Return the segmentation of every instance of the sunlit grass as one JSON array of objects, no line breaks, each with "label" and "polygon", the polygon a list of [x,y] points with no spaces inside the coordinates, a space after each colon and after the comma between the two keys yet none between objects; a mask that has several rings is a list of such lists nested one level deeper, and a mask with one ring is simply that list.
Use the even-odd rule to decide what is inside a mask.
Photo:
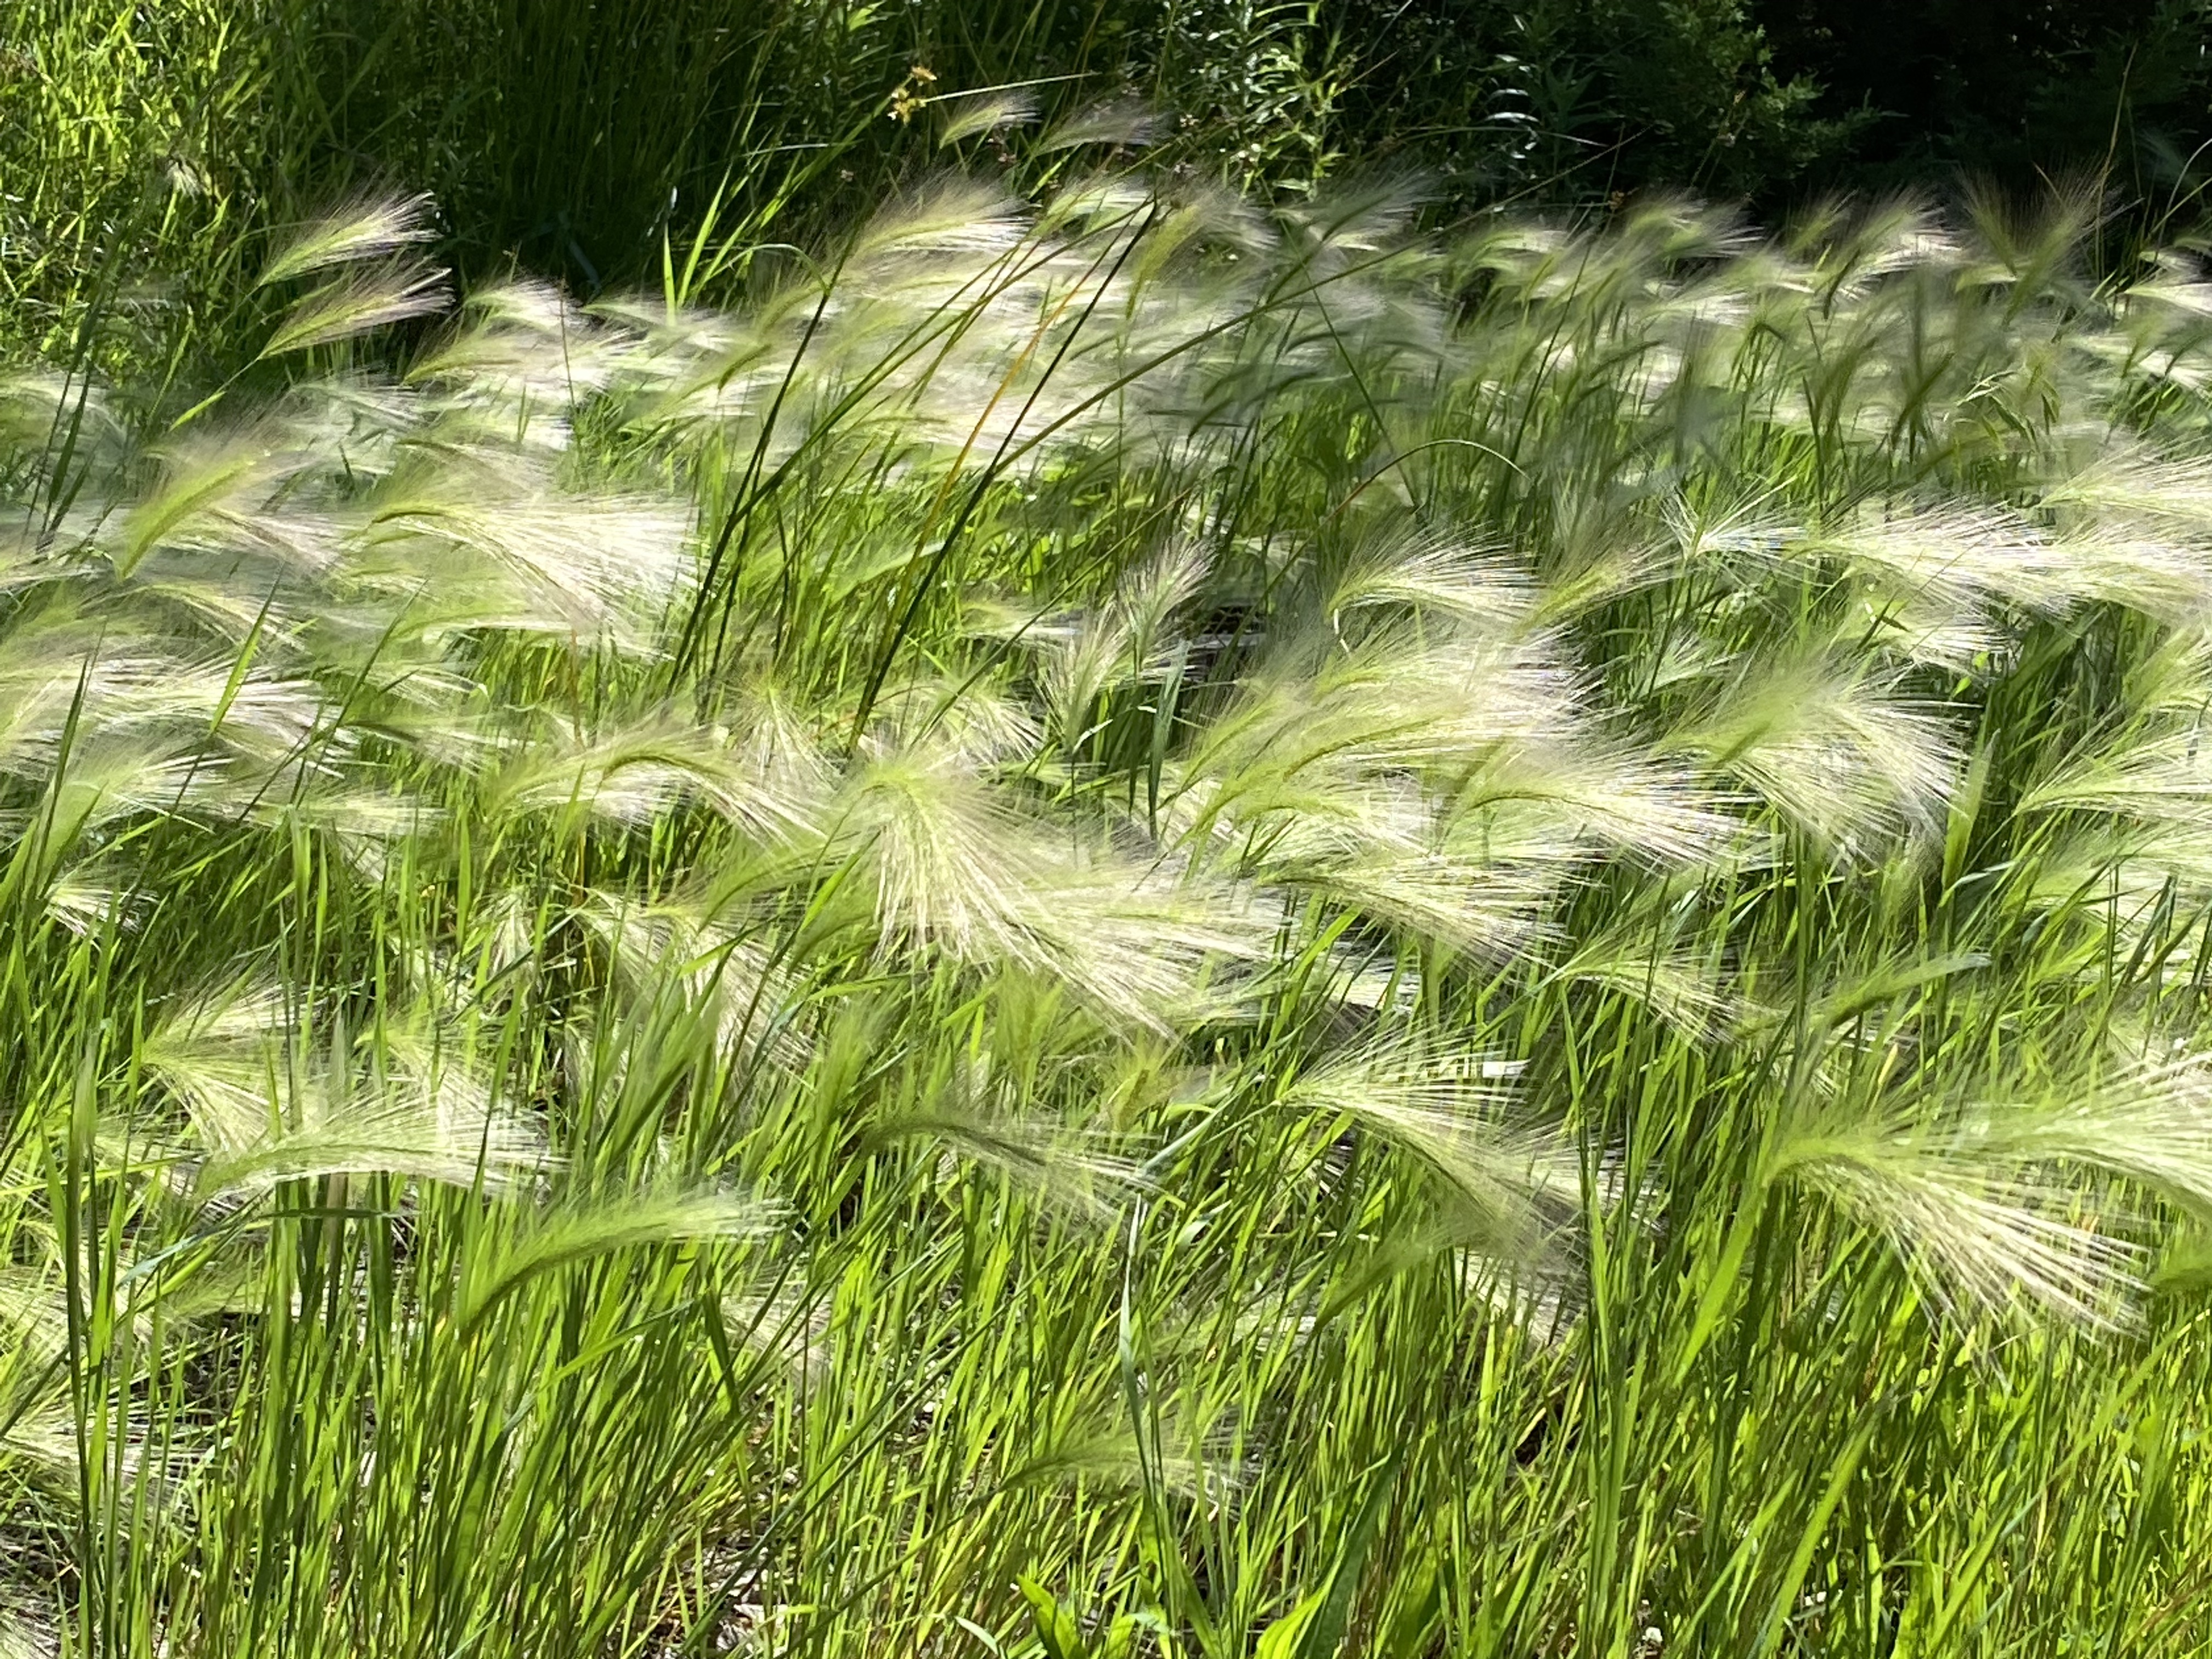
[{"label": "sunlit grass", "polygon": [[6,818],[5,1551],[13,1642],[88,1653],[861,1652],[2196,1654],[2212,1588],[2203,1226],[2212,1213],[2212,1085],[2203,1041],[2212,525],[2202,319],[2184,271],[2130,291],[2078,273],[2084,210],[1948,226],[1909,204],[1841,213],[1773,240],[1695,207],[1649,204],[1598,234],[1516,220],[1438,246],[1388,190],[1280,212],[1103,179],[1026,205],[956,182],[912,196],[726,312],[657,295],[586,307],[526,282],[475,293],[386,370],[373,332],[442,302],[408,205],[357,207],[270,254],[263,367],[144,434],[81,374],[10,383],[0,723]]}]

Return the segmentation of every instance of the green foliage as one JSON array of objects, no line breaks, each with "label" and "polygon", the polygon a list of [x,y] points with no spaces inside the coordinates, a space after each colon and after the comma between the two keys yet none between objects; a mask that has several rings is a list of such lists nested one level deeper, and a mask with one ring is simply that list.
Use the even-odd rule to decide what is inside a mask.
[{"label": "green foliage", "polygon": [[1848,149],[1856,121],[1814,112],[1820,84],[1777,69],[1762,31],[1741,0],[1607,0],[1596,4],[1396,6],[1353,0],[1345,6],[1344,56],[1357,66],[1345,122],[1369,144],[1433,165],[1471,203],[1500,196],[1588,201],[1656,183],[1762,197],[1786,187],[1814,163]]},{"label": "green foliage", "polygon": [[733,4],[728,0],[648,0],[588,7],[550,0],[411,0],[364,6],[344,0],[277,0],[274,27],[283,56],[271,69],[274,105],[302,160],[325,190],[404,179],[433,192],[448,210],[465,266],[487,269],[506,254],[587,288],[650,268],[673,203],[690,218],[726,174],[772,197],[792,179],[811,177],[872,125],[882,127],[882,100],[907,65],[879,9],[827,0]]},{"label": "green foliage", "polygon": [[1408,196],[1322,191],[1285,209],[1070,168],[1034,203],[959,177],[908,193],[811,259],[759,260],[744,304],[604,295],[508,279],[369,353],[391,305],[428,306],[421,204],[355,205],[263,251],[255,368],[147,428],[82,375],[18,374],[1,406],[10,525],[0,629],[0,1482],[10,1644],[115,1655],[968,1650],[1060,1655],[2201,1652],[2212,1501],[2203,1238],[2212,1190],[2204,955],[2212,548],[2202,282],[2180,254],[2130,287],[2092,280],[2086,203],[1949,225],[1910,204],[1828,214],[1765,240],[1722,213],[1653,202],[1594,232],[1504,216],[1453,241],[1415,234]]},{"label": "green foliage", "polygon": [[2212,134],[2212,63],[2207,57],[2212,13],[2201,0],[2055,0],[2032,7],[1996,8],[1940,1],[1836,7],[1802,0],[1771,0],[1756,9],[1778,59],[1819,85],[1823,112],[1859,118],[1858,139],[1827,173],[1865,187],[1913,183],[1957,168],[2021,184],[2034,175],[2100,168],[2152,218],[2180,210],[2193,217],[2206,175],[2198,147]]},{"label": "green foliage", "polygon": [[1263,195],[1308,195],[1332,181],[1387,172],[1426,179],[1432,219],[1504,204],[1611,208],[1639,190],[1686,187],[1776,209],[1830,185],[1915,185],[1984,173],[2015,193],[2078,171],[2100,176],[2134,228],[2102,256],[2117,269],[2148,224],[2163,241],[2197,221],[2211,95],[2203,0],[2042,6],[2013,27],[1988,7],[1831,5],[1821,0],[201,0],[156,8],[90,0],[4,0],[0,8],[0,170],[11,182],[0,208],[0,352],[99,366],[128,395],[156,401],[231,374],[270,314],[244,276],[270,244],[336,200],[426,191],[442,205],[439,256],[472,282],[529,270],[589,294],[648,282],[692,249],[690,294],[738,292],[763,250],[814,246],[848,223],[852,204],[910,187],[947,159],[998,172],[1019,192],[1143,149],[1164,176],[1212,178]]},{"label": "green foliage", "polygon": [[112,362],[130,356],[158,378],[194,348],[194,327],[220,311],[240,285],[240,243],[258,221],[269,172],[258,113],[260,48],[227,3],[105,7],[74,0],[11,0],[0,21],[0,162],[8,184],[0,205],[0,266],[8,294],[3,338],[11,357],[31,349],[63,362],[89,346],[89,325],[97,318]]}]

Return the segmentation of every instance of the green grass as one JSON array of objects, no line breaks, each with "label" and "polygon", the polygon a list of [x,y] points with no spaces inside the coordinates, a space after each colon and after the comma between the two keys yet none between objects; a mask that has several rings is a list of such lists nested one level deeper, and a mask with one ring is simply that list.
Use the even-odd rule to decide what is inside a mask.
[{"label": "green grass", "polygon": [[[6,0],[0,15],[0,355],[94,363],[123,394],[144,400],[227,375],[258,342],[249,279],[268,247],[336,202],[427,191],[437,202],[441,255],[474,281],[524,270],[555,274],[580,295],[649,283],[697,247],[690,276],[701,293],[731,294],[762,253],[812,245],[850,225],[855,200],[874,200],[951,162],[1004,172],[1028,189],[1141,141],[1164,161],[1231,179],[1310,184],[1334,165],[1333,113],[1343,76],[1307,8],[1231,4],[1219,15],[1157,14],[1147,0],[632,0],[578,5],[562,0],[200,0],[150,8],[120,0]],[[1190,111],[1182,120],[1141,113],[1148,102]]]},{"label": "green grass", "polygon": [[1270,213],[1194,185],[1166,193],[1067,167],[1030,206],[959,182],[920,191],[719,311],[654,295],[580,311],[546,286],[478,286],[449,320],[404,210],[311,226],[231,291],[248,368],[164,393],[27,373],[9,383],[0,751],[5,794],[0,1474],[12,1645],[93,1655],[700,1653],[2182,1656],[2206,1648],[2212,1084],[2204,1060],[2212,535],[2202,291],[2180,258],[2125,291],[2081,274],[2085,209],[1944,226],[1910,206],[1833,214],[1770,241],[1703,210],[1651,204],[1600,234],[1505,218],[1439,244],[1385,191]]}]

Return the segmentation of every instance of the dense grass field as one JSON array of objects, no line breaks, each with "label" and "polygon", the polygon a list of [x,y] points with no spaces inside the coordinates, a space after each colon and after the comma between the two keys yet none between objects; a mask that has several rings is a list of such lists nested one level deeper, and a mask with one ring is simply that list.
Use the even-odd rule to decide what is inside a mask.
[{"label": "dense grass field", "polygon": [[2212,292],[2187,254],[2092,281],[2094,204],[1838,207],[1771,236],[1687,203],[1641,202],[1595,230],[1506,214],[1440,237],[1383,186],[1267,210],[1218,186],[1085,173],[1082,132],[1028,200],[947,173],[809,249],[763,252],[729,307],[699,304],[729,245],[671,239],[660,289],[579,303],[534,279],[454,285],[429,260],[424,204],[381,197],[233,247],[233,369],[20,368],[0,402],[0,901],[2,1647],[100,1656],[877,1655],[2186,1656],[2212,1646],[2212,1061],[2203,1051],[2212,915]]}]

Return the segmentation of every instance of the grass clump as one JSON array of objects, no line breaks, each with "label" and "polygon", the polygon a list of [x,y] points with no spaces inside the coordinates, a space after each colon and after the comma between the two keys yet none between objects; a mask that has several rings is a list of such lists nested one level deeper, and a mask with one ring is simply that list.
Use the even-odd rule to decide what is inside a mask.
[{"label": "grass clump", "polygon": [[361,208],[272,254],[264,367],[145,439],[81,377],[11,383],[0,751],[6,799],[6,1545],[16,1641],[102,1652],[878,1651],[1869,1654],[2201,1650],[2212,1079],[2202,1047],[2212,526],[2194,272],[2119,289],[2079,274],[2084,211],[1948,225],[1908,203],[1826,214],[1771,240],[1689,204],[1648,204],[1601,234],[1503,219],[1451,244],[1413,236],[1410,198],[1382,188],[1282,210],[1101,179],[1030,204],[956,181],[911,196],[732,311],[662,295],[578,306],[529,281],[475,289],[387,374],[360,342],[441,301],[404,208]]}]

